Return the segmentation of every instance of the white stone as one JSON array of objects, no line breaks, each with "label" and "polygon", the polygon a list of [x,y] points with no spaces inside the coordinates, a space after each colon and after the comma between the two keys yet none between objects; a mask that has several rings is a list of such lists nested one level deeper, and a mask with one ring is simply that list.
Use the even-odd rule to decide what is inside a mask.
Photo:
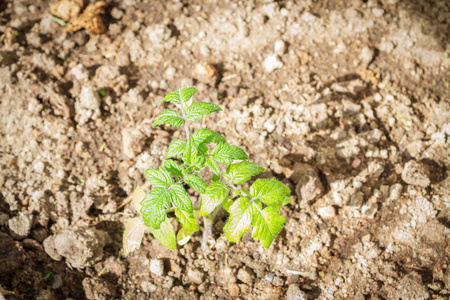
[{"label": "white stone", "polygon": [[281,40],[276,40],[274,46],[274,50],[276,54],[281,55],[285,53],[286,49],[286,44],[285,42]]},{"label": "white stone", "polygon": [[157,276],[162,276],[164,273],[164,264],[163,260],[159,259],[152,259],[150,262],[150,271]]},{"label": "white stone", "polygon": [[278,56],[274,54],[271,54],[264,60],[263,65],[263,66],[266,72],[270,73],[276,69],[283,67],[283,63],[279,60]]},{"label": "white stone", "polygon": [[325,207],[319,208],[317,212],[319,216],[325,219],[334,217],[336,214],[335,208],[332,206],[327,206]]}]

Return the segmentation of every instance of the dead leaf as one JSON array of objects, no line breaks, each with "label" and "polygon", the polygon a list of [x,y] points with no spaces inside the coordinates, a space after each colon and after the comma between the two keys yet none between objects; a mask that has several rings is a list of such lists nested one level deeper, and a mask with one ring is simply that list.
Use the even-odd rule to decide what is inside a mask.
[{"label": "dead leaf", "polygon": [[70,25],[66,29],[67,32],[74,32],[84,28],[88,31],[90,35],[102,34],[107,30],[100,15],[105,13],[105,9],[108,5],[103,1],[98,1],[93,4],[89,4],[80,16],[72,21]]},{"label": "dead leaf", "polygon": [[84,5],[82,0],[62,0],[56,3],[55,3],[50,6],[50,12],[54,15],[60,18],[65,21],[70,21],[78,17]]}]

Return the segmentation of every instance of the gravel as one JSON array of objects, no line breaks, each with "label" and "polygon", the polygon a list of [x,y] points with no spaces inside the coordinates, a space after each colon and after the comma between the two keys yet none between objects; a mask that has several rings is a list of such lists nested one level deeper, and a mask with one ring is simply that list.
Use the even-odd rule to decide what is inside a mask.
[{"label": "gravel", "polygon": [[412,160],[405,164],[401,177],[407,183],[412,185],[416,185],[424,188],[430,185],[431,182],[429,176],[430,172],[427,166],[414,160]]},{"label": "gravel", "polygon": [[154,275],[158,276],[158,277],[163,275],[164,273],[164,261],[160,259],[151,259],[150,262],[150,270]]},{"label": "gravel", "polygon": [[9,229],[10,229],[10,233],[12,237],[19,240],[23,239],[29,235],[31,230],[33,221],[33,217],[31,214],[24,212],[13,218],[8,221]]}]

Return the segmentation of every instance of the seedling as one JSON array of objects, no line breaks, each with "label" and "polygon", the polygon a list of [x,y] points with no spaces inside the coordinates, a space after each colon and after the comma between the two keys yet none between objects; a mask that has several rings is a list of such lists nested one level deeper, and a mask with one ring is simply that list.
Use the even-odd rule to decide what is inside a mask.
[{"label": "seedling", "polygon": [[[168,109],[162,112],[153,123],[153,127],[166,124],[176,127],[184,125],[186,140],[177,139],[171,142],[168,148],[164,165],[158,169],[148,168],[144,175],[154,188],[148,194],[139,186],[132,195],[132,205],[139,213],[139,217],[127,219],[123,239],[125,256],[139,247],[147,228],[164,246],[175,250],[177,242],[181,245],[188,242],[193,232],[198,231],[197,214],[204,218],[202,248],[206,249],[208,238],[211,234],[214,218],[221,205],[230,215],[223,229],[229,241],[236,242],[253,226],[252,237],[260,241],[264,247],[268,248],[284,226],[286,219],[279,214],[279,207],[292,201],[289,188],[275,178],[267,179],[258,179],[247,189],[246,181],[266,170],[259,165],[249,161],[246,153],[237,146],[227,144],[225,138],[213,130],[202,128],[191,134],[187,123],[200,119],[205,115],[222,110],[216,104],[202,102],[193,102],[192,98],[197,91],[195,87],[186,87],[168,94],[162,101],[174,104],[179,110]],[[201,199],[199,207],[195,207],[186,189],[186,185],[199,192]],[[182,226],[176,235],[168,214],[173,214]],[[209,184],[205,183],[203,170],[208,167],[213,174]],[[219,164],[227,165],[226,171],[222,172]]]}]

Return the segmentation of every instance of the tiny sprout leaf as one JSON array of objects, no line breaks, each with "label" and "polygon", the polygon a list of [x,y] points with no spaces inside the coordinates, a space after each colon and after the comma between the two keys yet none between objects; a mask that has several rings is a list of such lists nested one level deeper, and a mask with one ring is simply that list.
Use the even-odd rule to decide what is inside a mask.
[{"label": "tiny sprout leaf", "polygon": [[142,206],[140,203],[144,198],[146,194],[144,190],[141,187],[137,187],[133,193],[132,198],[132,204],[136,211],[140,212],[140,210]]},{"label": "tiny sprout leaf", "polygon": [[186,142],[182,140],[178,139],[170,143],[170,144],[167,151],[166,158],[179,157],[183,156],[186,146]]},{"label": "tiny sprout leaf", "polygon": [[170,193],[170,197],[172,202],[176,208],[183,210],[187,212],[192,213],[193,209],[193,207],[191,199],[190,199],[188,194],[185,189],[181,183],[176,183],[171,186]]},{"label": "tiny sprout leaf", "polygon": [[176,238],[174,229],[171,223],[169,218],[166,218],[161,224],[159,228],[157,229],[150,227],[150,229],[154,237],[163,245],[168,248],[173,250],[176,249]]},{"label": "tiny sprout leaf", "polygon": [[206,162],[208,166],[211,170],[217,177],[218,175],[220,180],[220,169],[215,160],[211,158],[206,158]]},{"label": "tiny sprout leaf", "polygon": [[177,127],[183,124],[184,120],[180,117],[180,113],[178,111],[172,110],[167,109],[156,118],[152,125],[152,127],[156,127],[156,126],[165,124],[169,124],[175,127]]},{"label": "tiny sprout leaf", "polygon": [[212,130],[204,128],[197,130],[193,135],[193,136],[197,143],[201,144],[202,143],[208,144],[209,143],[220,143],[218,142],[226,143],[226,140],[218,133]]},{"label": "tiny sprout leaf", "polygon": [[145,231],[145,227],[144,223],[140,219],[136,217],[136,218],[127,219],[123,236],[123,245],[125,256],[132,252],[140,247]]},{"label": "tiny sprout leaf", "polygon": [[247,154],[240,148],[239,147],[226,144],[222,143],[218,143],[215,147],[210,156],[210,158],[212,158],[217,161],[224,164],[229,164],[233,162],[233,160],[247,160],[248,158]]},{"label": "tiny sprout leaf", "polygon": [[242,197],[237,200],[229,208],[230,216],[227,222],[224,227],[224,231],[228,240],[235,242],[238,242],[244,233],[250,229],[255,208],[247,197]]},{"label": "tiny sprout leaf", "polygon": [[181,100],[184,102],[188,102],[198,90],[194,87],[185,87],[180,90]]},{"label": "tiny sprout leaf", "polygon": [[190,230],[184,227],[182,227],[178,232],[176,238],[177,236],[177,243],[181,246],[185,245],[191,239],[193,231]]},{"label": "tiny sprout leaf", "polygon": [[251,179],[251,177],[259,174],[266,170],[258,164],[247,161],[243,161],[236,164],[229,165],[224,176],[226,179],[231,180],[235,184],[242,184]]},{"label": "tiny sprout leaf", "polygon": [[290,204],[293,200],[293,198],[289,197],[287,197],[278,205],[282,206]]},{"label": "tiny sprout leaf", "polygon": [[204,216],[208,215],[215,210],[216,207],[221,204],[225,200],[229,193],[229,189],[221,180],[216,182],[212,182],[209,186],[204,193],[201,198],[200,210],[199,211],[200,215]]},{"label": "tiny sprout leaf", "polygon": [[177,209],[175,209],[175,215],[178,220],[183,226],[185,228],[193,232],[198,231],[199,229],[196,220],[195,215],[192,213]]},{"label": "tiny sprout leaf", "polygon": [[253,217],[252,223],[253,227],[252,237],[260,241],[265,248],[269,248],[275,238],[283,228],[286,221],[286,219],[278,214],[280,213],[275,207],[269,206],[263,210],[257,209]]},{"label": "tiny sprout leaf", "polygon": [[182,177],[183,175],[184,168],[179,165],[174,161],[172,160],[166,160],[164,163],[164,165],[166,169],[170,174]]},{"label": "tiny sprout leaf", "polygon": [[290,189],[285,185],[276,179],[272,178],[270,179],[257,179],[253,184],[250,189],[250,193],[252,197],[259,199],[266,205],[279,205],[290,193]]},{"label": "tiny sprout leaf", "polygon": [[140,211],[143,217],[143,219],[146,225],[154,229],[158,229],[161,223],[165,220],[166,216],[166,211],[169,207],[170,203],[170,195],[168,191],[161,187],[156,187],[148,194],[144,198],[141,202],[142,207]]},{"label": "tiny sprout leaf", "polygon": [[202,194],[205,192],[208,186],[203,180],[203,179],[198,176],[194,174],[187,174],[186,176],[185,174],[184,180],[189,186],[198,192]]},{"label": "tiny sprout leaf", "polygon": [[151,168],[146,169],[145,171],[145,175],[146,177],[154,187],[162,187],[166,188],[167,187],[174,182],[172,177],[169,172],[165,169],[161,167],[160,166],[159,170]]},{"label": "tiny sprout leaf", "polygon": [[189,121],[194,121],[201,118],[205,115],[212,113],[212,112],[221,111],[221,108],[216,105],[212,103],[202,102],[195,102],[190,105],[186,110],[186,115],[187,113],[186,119]]}]

